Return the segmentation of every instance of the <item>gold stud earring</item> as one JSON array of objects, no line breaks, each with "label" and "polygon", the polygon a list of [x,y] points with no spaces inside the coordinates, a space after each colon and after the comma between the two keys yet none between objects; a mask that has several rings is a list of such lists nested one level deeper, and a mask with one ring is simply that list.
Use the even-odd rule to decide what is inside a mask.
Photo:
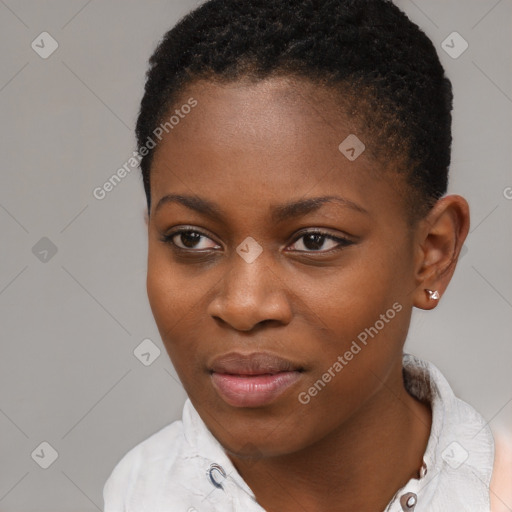
[{"label": "gold stud earring", "polygon": [[435,290],[426,289],[425,291],[426,291],[428,295],[430,300],[438,300],[440,297],[439,291]]}]

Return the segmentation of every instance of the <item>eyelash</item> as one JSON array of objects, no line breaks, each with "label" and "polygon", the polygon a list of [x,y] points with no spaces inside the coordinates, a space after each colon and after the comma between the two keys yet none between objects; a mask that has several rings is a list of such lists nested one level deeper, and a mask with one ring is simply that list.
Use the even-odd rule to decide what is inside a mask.
[{"label": "eyelash", "polygon": [[[335,242],[339,245],[335,247],[327,250],[297,250],[293,252],[308,254],[323,254],[330,253],[341,250],[346,247],[353,244],[354,242],[344,237],[338,237],[321,230],[309,230],[299,234],[293,241],[291,245],[295,244],[299,240],[304,237],[311,234],[319,235]],[[211,248],[207,249],[185,249],[177,245],[173,242],[173,238],[180,234],[189,233],[187,234],[194,233],[211,240],[209,236],[202,232],[196,229],[182,228],[167,234],[162,235],[160,239],[163,242],[170,245],[173,250],[184,253],[201,253],[205,251],[213,250]]]}]

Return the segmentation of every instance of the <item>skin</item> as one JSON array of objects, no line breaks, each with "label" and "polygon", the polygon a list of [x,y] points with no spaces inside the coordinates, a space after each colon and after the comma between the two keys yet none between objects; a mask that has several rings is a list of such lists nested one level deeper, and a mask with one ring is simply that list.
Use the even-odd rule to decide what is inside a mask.
[{"label": "skin", "polygon": [[[439,301],[429,300],[425,288],[445,292],[469,227],[469,207],[463,198],[454,194],[440,199],[426,217],[411,226],[400,179],[370,159],[368,150],[351,162],[337,148],[349,133],[356,133],[369,149],[371,145],[325,89],[305,81],[274,77],[253,84],[245,81],[228,84],[197,81],[188,86],[177,106],[193,96],[199,103],[158,145],[151,168],[151,210],[147,219],[149,242],[147,284],[148,298],[164,345],[195,408],[267,511],[383,510],[398,489],[417,476],[430,433],[431,409],[408,394],[402,380],[402,350],[409,326],[412,308],[433,309]],[[233,351],[245,353],[266,351],[300,364],[304,369],[298,382],[272,403],[261,407],[234,407],[226,403],[213,388],[207,364],[215,357]],[[298,394],[308,390],[366,328],[372,326],[396,302],[403,307],[307,405],[299,402]],[[273,206],[315,197],[335,195],[356,204],[359,209],[328,201],[315,210],[277,222],[270,216]],[[215,203],[223,216],[218,220],[174,201],[155,208],[163,196],[170,194],[194,195]],[[199,230],[204,236],[183,252],[173,249],[173,241],[180,245],[192,239],[177,236],[165,242],[160,239],[178,226]],[[253,263],[247,263],[235,250],[250,235],[264,250]],[[338,243],[326,237],[313,247],[303,231],[317,228],[353,242],[336,250]]]},{"label": "skin", "polygon": [[495,443],[495,457],[493,471],[490,486],[490,498],[491,512],[509,512],[512,507],[512,487],[509,485],[512,480],[512,437],[510,433],[511,429],[504,425],[502,425],[493,431]]}]

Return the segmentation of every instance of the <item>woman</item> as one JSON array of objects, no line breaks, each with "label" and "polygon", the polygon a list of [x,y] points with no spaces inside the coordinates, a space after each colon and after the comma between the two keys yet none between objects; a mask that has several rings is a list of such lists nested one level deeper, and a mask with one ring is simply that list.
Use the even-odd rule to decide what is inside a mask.
[{"label": "woman", "polygon": [[455,397],[447,381],[435,366],[403,352],[413,308],[435,309],[450,282],[469,227],[469,207],[464,197],[446,194],[450,158],[452,90],[430,39],[389,0],[285,0],[269,1],[212,0],[198,7],[167,33],[152,56],[137,125],[137,136],[148,209],[148,298],[165,347],[189,397],[181,421],[169,425],[131,450],[117,465],[104,488],[105,511],[330,511],[488,511],[494,442],[487,423],[472,407]]}]

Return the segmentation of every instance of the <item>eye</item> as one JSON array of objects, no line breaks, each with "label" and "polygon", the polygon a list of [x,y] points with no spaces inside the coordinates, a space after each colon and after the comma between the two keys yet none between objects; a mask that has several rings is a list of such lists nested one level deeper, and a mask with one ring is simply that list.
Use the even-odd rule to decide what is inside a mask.
[{"label": "eye", "polygon": [[204,234],[196,230],[188,229],[180,229],[170,233],[163,235],[161,239],[163,242],[173,244],[176,248],[184,250],[201,250],[219,248],[221,247],[213,241],[213,240]]},{"label": "eye", "polygon": [[352,240],[342,237],[337,237],[328,233],[317,231],[310,231],[299,236],[291,247],[296,246],[293,250],[300,252],[322,252],[320,253],[328,252],[332,250],[336,250],[353,244]]},{"label": "eye", "polygon": [[[290,247],[292,251],[310,253],[324,253],[341,249],[354,243],[349,239],[342,237],[338,237],[328,233],[320,231],[309,231],[300,235]],[[221,247],[205,234],[195,229],[182,228],[164,235],[160,238],[164,243],[171,244],[175,249],[191,252],[212,249],[220,249]]]}]

